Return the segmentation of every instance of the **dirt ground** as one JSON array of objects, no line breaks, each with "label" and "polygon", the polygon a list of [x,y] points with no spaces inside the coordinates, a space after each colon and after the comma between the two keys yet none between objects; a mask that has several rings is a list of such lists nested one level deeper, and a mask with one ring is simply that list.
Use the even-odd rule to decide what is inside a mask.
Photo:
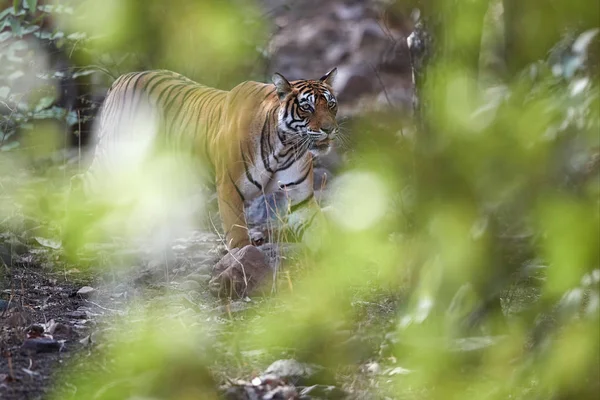
[{"label": "dirt ground", "polygon": [[[126,306],[136,299],[163,296],[165,302],[170,302],[168,293],[178,295],[189,294],[196,297],[189,301],[195,304],[202,302],[204,307],[219,307],[218,301],[207,292],[208,276],[219,243],[216,235],[196,233],[187,238],[174,242],[170,262],[144,259],[143,254],[133,258],[140,263],[128,269],[107,271],[79,269],[60,260],[61,250],[42,246],[32,247],[21,255],[14,255],[5,267],[2,284],[3,311],[0,317],[0,346],[2,354],[0,361],[0,397],[8,399],[36,399],[45,398],[53,388],[69,392],[75,390],[60,372],[76,353],[80,358],[74,363],[83,370],[93,367],[87,359],[88,349],[97,343],[95,335],[109,325],[108,319],[125,313]],[[56,346],[45,346],[28,349],[26,342],[36,335],[35,330],[44,332],[43,336],[57,341]],[[78,291],[86,286],[94,288],[90,294],[82,294]],[[114,254],[120,250],[105,251]],[[54,259],[51,268],[48,259]]]}]

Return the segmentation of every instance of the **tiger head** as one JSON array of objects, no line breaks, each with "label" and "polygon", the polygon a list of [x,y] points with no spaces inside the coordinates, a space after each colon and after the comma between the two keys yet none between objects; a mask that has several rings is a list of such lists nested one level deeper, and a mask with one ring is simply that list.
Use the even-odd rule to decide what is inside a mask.
[{"label": "tiger head", "polygon": [[287,143],[299,146],[304,152],[307,148],[314,156],[327,154],[331,148],[332,143],[338,133],[338,125],[336,121],[337,101],[332,88],[333,81],[337,72],[336,67],[318,80],[300,80],[290,82],[279,73],[275,73],[272,78],[280,103],[278,118],[278,129],[286,138]]}]

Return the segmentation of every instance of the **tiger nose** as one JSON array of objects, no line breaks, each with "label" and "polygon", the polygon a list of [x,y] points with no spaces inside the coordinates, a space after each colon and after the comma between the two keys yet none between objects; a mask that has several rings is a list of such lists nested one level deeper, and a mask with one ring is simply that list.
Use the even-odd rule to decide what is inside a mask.
[{"label": "tiger nose", "polygon": [[325,133],[329,136],[334,132],[335,132],[336,129],[335,125],[331,124],[321,125],[321,131]]}]

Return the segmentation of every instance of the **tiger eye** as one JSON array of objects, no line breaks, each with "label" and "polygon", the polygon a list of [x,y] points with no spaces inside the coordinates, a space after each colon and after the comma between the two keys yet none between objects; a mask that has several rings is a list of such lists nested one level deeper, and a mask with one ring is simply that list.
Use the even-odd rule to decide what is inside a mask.
[{"label": "tiger eye", "polygon": [[312,111],[312,107],[308,104],[304,104],[300,106],[300,109],[304,111],[308,112]]}]

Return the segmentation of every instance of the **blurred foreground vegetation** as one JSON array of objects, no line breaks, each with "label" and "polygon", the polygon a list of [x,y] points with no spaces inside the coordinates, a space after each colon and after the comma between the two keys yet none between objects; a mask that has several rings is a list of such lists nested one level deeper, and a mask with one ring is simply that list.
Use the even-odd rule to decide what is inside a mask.
[{"label": "blurred foreground vegetation", "polygon": [[[518,16],[503,24],[477,10],[501,10],[511,3],[472,1],[469,5],[431,1],[422,5],[421,16],[433,37],[418,80],[419,110],[416,120],[401,120],[394,111],[355,117],[344,126],[352,142],[346,161],[331,183],[332,220],[318,251],[290,265],[291,281],[281,276],[275,298],[256,300],[254,309],[217,322],[207,314],[175,318],[156,299],[116,323],[115,345],[92,350],[101,367],[82,372],[65,370],[78,391],[60,390],[55,398],[217,398],[217,385],[229,376],[246,377],[277,358],[291,357],[325,366],[333,378],[359,398],[453,399],[594,399],[600,394],[600,206],[600,89],[598,79],[597,3],[584,1],[552,2],[562,7],[516,7]],[[0,130],[1,184],[0,233],[3,241],[31,244],[35,238],[93,238],[98,225],[64,224],[67,181],[81,160],[68,160],[59,150],[73,140],[64,130],[81,136],[83,119],[66,100],[64,82],[84,77],[89,85],[106,85],[120,73],[145,68],[170,68],[206,84],[227,89],[246,79],[267,80],[263,64],[271,22],[249,1],[86,1],[55,4],[27,1],[0,5]],[[28,66],[44,65],[50,71],[64,54],[78,66],[64,69],[66,76],[45,77]],[[406,374],[368,374],[360,370],[368,361],[409,370]],[[506,66],[501,72],[485,68],[501,44]],[[514,21],[537,21],[535,32]],[[561,26],[557,12],[564,9],[566,24]],[[107,238],[118,233],[105,224]],[[398,1],[394,6],[403,11],[408,5]],[[77,259],[68,258],[64,262],[77,266]]]}]

